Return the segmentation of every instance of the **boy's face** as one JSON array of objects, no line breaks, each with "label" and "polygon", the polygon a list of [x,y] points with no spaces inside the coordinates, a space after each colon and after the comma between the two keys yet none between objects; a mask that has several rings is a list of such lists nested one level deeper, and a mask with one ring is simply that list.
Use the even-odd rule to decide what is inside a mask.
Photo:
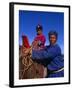
[{"label": "boy's face", "polygon": [[57,39],[55,35],[50,35],[49,39],[50,43],[50,44],[54,45],[56,43]]},{"label": "boy's face", "polygon": [[37,32],[37,36],[38,35],[42,34],[42,30],[40,28]]}]

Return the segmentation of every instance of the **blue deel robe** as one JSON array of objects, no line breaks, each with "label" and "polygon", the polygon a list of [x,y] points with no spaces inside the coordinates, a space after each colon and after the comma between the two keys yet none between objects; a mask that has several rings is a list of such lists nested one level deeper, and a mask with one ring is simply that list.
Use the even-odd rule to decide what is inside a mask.
[{"label": "blue deel robe", "polygon": [[45,66],[46,68],[47,66],[48,72],[47,77],[63,77],[64,75],[64,70],[63,70],[59,72],[53,73],[48,73],[51,71],[58,70],[63,67],[64,67],[64,59],[62,55],[61,54],[61,48],[56,44],[54,45],[50,45],[45,48],[46,49],[38,50],[32,50],[32,57],[33,61],[35,61]]}]

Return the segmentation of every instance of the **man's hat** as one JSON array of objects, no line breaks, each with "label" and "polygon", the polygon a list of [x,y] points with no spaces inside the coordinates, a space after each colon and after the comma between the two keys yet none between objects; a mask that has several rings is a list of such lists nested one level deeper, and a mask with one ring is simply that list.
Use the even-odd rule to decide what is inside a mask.
[{"label": "man's hat", "polygon": [[36,27],[37,32],[39,29],[42,30],[43,30],[43,29],[42,25],[38,24]]}]

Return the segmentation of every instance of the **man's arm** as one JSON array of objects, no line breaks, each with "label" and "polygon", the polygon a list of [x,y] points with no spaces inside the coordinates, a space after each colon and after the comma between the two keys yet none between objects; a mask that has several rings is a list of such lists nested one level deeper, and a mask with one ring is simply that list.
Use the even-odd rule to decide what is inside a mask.
[{"label": "man's arm", "polygon": [[33,60],[39,61],[43,61],[47,60],[52,59],[57,56],[60,55],[61,55],[61,51],[59,47],[51,47],[53,48],[42,49],[44,50],[39,50],[35,51],[37,50],[32,50],[32,56]]},{"label": "man's arm", "polygon": [[[32,50],[32,58],[35,59],[41,60],[46,58],[46,57],[48,53],[44,50]],[[47,54],[46,55],[46,56],[43,55]]]}]

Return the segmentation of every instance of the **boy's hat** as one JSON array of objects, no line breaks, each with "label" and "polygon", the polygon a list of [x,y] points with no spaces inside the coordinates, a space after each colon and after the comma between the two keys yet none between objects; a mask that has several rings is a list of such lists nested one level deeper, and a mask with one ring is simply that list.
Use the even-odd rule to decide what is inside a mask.
[{"label": "boy's hat", "polygon": [[43,29],[42,25],[38,24],[36,27],[37,32],[39,29],[42,30],[43,30]]}]

